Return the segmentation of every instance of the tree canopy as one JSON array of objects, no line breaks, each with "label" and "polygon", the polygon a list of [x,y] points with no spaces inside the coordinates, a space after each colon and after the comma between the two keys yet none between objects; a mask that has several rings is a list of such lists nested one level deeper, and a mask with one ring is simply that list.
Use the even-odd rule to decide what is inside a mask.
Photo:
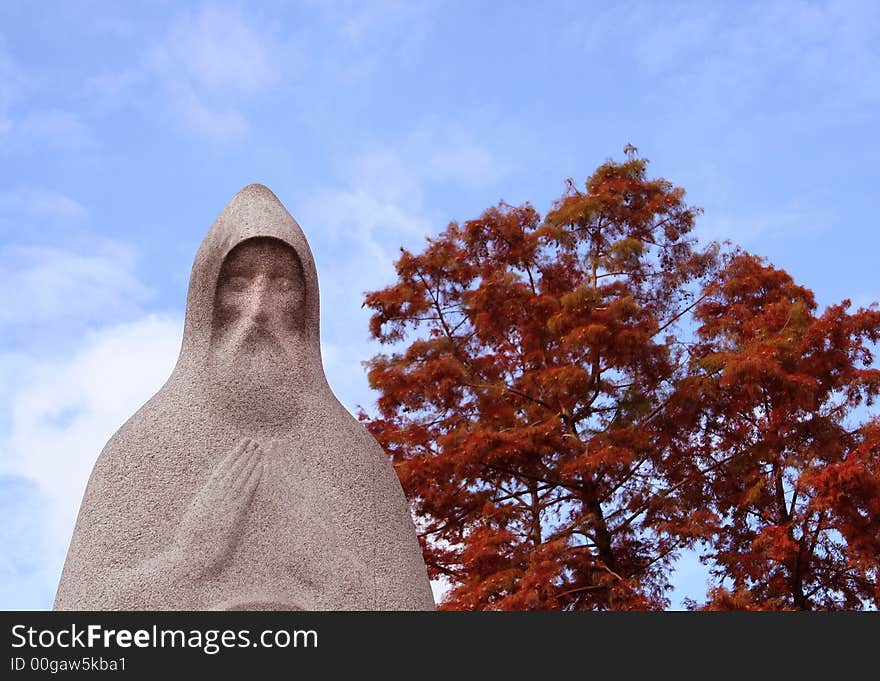
[{"label": "tree canopy", "polygon": [[647,163],[629,148],[625,161],[602,163],[580,190],[572,181],[543,219],[532,206],[501,203],[464,224],[451,223],[418,254],[403,250],[396,264],[397,281],[366,296],[372,336],[389,349],[367,361],[369,383],[379,394],[376,411],[361,418],[392,459],[415,515],[430,575],[450,585],[441,607],[452,609],[656,609],[665,608],[675,557],[684,547],[700,547],[718,582],[702,607],[797,608],[853,608],[877,601],[880,424],[852,425],[853,416],[880,391],[880,374],[872,366],[871,344],[880,336],[880,313],[874,308],[850,312],[846,301],[817,316],[812,293],[753,254],[698,243],[693,233],[700,210],[685,203],[685,191],[665,180],[648,178]]}]

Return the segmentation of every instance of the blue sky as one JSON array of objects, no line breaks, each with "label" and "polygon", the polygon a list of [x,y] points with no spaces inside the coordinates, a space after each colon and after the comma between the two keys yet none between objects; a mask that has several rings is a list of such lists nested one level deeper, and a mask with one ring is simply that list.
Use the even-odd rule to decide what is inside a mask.
[{"label": "blue sky", "polygon": [[[390,283],[399,246],[415,247],[451,220],[467,220],[498,201],[531,201],[543,214],[571,176],[579,181],[631,142],[651,161],[651,172],[687,188],[689,201],[706,209],[697,230],[704,239],[729,239],[787,269],[825,305],[847,297],[862,306],[880,298],[877,248],[877,114],[880,97],[880,4],[873,2],[642,3],[538,2],[313,2],[212,3],[148,2],[3,2],[0,10],[0,431],[0,609],[50,607],[85,481],[105,440],[167,378],[178,350],[189,270],[199,241],[224,205],[243,185],[258,181],[271,187],[305,229],[314,250],[321,284],[323,349],[328,378],[348,407],[373,402],[360,363],[379,349],[369,341],[361,293]],[[676,575],[672,604],[704,594],[705,570],[687,556]]]}]

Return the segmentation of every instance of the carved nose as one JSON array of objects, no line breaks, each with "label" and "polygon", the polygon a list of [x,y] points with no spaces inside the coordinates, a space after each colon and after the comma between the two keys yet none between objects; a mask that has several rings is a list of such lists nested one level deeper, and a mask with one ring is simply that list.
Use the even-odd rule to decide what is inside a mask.
[{"label": "carved nose", "polygon": [[260,277],[254,284],[250,292],[248,310],[250,318],[257,323],[264,323],[269,320],[270,304],[268,287],[264,278]]}]

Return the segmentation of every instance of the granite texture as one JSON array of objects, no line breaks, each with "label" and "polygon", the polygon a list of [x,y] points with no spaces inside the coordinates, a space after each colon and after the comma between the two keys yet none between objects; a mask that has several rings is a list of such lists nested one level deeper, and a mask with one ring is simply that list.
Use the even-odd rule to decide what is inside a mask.
[{"label": "granite texture", "polygon": [[86,489],[57,592],[56,610],[172,609],[433,610],[434,604],[415,530],[400,484],[384,451],[336,399],[325,378],[320,355],[318,279],[312,255],[302,230],[270,190],[261,185],[248,185],[225,208],[200,245],[191,274],[182,347],[175,369],[163,387],[112,436],[97,461]]}]

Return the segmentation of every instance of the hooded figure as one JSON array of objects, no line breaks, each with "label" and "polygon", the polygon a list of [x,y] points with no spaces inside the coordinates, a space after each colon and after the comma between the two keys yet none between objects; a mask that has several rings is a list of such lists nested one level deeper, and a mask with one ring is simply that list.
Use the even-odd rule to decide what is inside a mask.
[{"label": "hooded figure", "polygon": [[433,609],[434,605],[414,526],[400,484],[384,451],[336,399],[324,376],[320,353],[318,280],[314,261],[302,230],[270,190],[256,183],[243,189],[223,211],[200,245],[191,274],[182,347],[175,369],[165,385],[112,436],[97,461],[85,492],[57,592],[56,610],[160,609],[402,610]]}]

